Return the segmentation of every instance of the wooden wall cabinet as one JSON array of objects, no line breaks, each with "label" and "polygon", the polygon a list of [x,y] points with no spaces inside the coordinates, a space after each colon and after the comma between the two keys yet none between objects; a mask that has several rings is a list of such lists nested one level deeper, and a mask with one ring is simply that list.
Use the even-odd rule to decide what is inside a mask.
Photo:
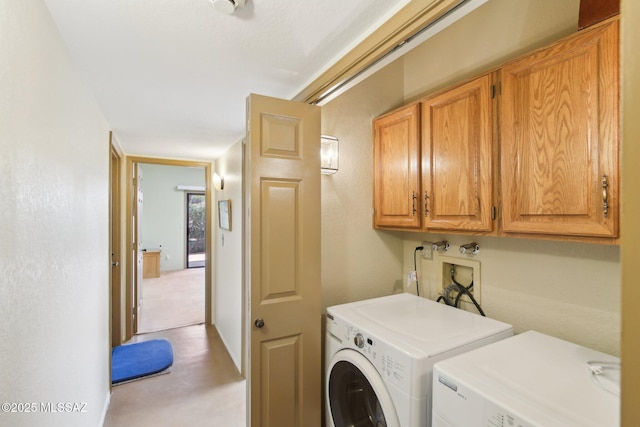
[{"label": "wooden wall cabinet", "polygon": [[374,227],[419,229],[421,225],[419,212],[420,196],[420,160],[419,104],[415,103],[380,117],[374,120]]},{"label": "wooden wall cabinet", "polygon": [[493,138],[493,108],[495,88],[491,74],[487,74],[462,85],[426,99],[421,103],[422,117],[422,177],[423,227],[424,231],[437,230],[474,231],[491,232],[493,228],[494,197],[493,170],[494,149]]},{"label": "wooden wall cabinet", "polygon": [[378,228],[404,229],[419,231],[440,231],[609,243],[615,243],[619,235],[619,88],[618,19],[614,18],[503,65],[500,69],[375,119],[374,164],[374,226]]},{"label": "wooden wall cabinet", "polygon": [[593,28],[505,65],[501,69],[502,86],[500,143],[501,153],[502,226],[505,233],[526,233],[544,235],[618,237],[619,197],[619,104],[618,21],[614,20],[606,25]]}]

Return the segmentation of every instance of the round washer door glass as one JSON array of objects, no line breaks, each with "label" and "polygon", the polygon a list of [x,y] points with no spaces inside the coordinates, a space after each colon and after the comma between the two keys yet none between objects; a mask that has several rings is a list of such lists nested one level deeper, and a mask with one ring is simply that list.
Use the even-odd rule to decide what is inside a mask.
[{"label": "round washer door glass", "polygon": [[379,375],[371,363],[358,353],[351,351],[340,351],[334,357],[330,368],[327,389],[331,415],[335,426],[392,427],[398,426],[397,416],[389,395]]}]

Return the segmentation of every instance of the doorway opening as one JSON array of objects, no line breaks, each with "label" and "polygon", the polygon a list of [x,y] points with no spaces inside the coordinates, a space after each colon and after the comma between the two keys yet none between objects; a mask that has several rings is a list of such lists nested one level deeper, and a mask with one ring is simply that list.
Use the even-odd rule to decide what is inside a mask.
[{"label": "doorway opening", "polygon": [[206,226],[205,214],[206,212],[206,202],[204,193],[194,193],[188,192],[186,195],[186,215],[187,219],[186,224],[186,262],[187,268],[197,268],[204,267],[206,258],[205,244]]},{"label": "doorway opening", "polygon": [[[145,333],[204,323],[204,269],[189,271],[189,247],[198,253],[199,265],[204,267],[206,258],[205,253],[206,206],[204,193],[205,185],[205,168],[173,165],[141,163],[137,163],[137,240],[142,252],[142,286],[138,288],[138,333]],[[192,193],[194,189],[200,194]]]},{"label": "doorway opening", "polygon": [[[211,240],[206,225],[211,223],[211,163],[137,157],[129,157],[127,161],[127,239],[133,243],[127,256],[126,304],[126,340],[137,334],[169,329],[199,323],[211,324]],[[190,198],[197,214],[196,224],[189,227],[188,202]],[[200,268],[189,268],[189,252],[198,253]],[[187,233],[188,228],[193,228],[195,243],[189,248]],[[196,197],[189,197],[187,193],[193,193]]]}]

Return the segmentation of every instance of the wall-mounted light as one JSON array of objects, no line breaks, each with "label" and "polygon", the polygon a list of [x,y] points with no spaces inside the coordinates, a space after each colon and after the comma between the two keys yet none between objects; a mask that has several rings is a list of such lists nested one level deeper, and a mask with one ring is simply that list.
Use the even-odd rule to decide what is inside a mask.
[{"label": "wall-mounted light", "polygon": [[339,143],[338,139],[332,136],[325,135],[321,135],[321,174],[334,174],[338,171],[339,159]]},{"label": "wall-mounted light", "polygon": [[220,191],[224,189],[224,177],[221,177],[218,173],[214,173],[213,178],[213,185],[215,190]]},{"label": "wall-mounted light", "polygon": [[233,14],[237,8],[241,8],[245,6],[246,0],[211,0],[211,2],[216,9],[221,12],[227,14]]}]

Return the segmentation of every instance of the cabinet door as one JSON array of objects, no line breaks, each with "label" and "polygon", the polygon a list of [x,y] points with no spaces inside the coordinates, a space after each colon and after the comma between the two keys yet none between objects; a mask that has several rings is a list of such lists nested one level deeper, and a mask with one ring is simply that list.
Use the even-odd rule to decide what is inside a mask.
[{"label": "cabinet door", "polygon": [[424,229],[435,230],[491,231],[493,227],[492,215],[493,199],[492,161],[493,157],[493,122],[491,89],[492,85],[491,75],[485,75],[470,82],[423,101],[422,106],[422,177]]},{"label": "cabinet door", "polygon": [[618,232],[618,174],[619,121],[618,86],[619,82],[618,49],[618,21],[586,31],[507,65],[502,68],[501,131],[501,176],[503,196],[503,224],[505,232],[582,236],[616,237]]},{"label": "cabinet door", "polygon": [[401,228],[420,228],[420,216],[418,212],[419,205],[420,179],[419,160],[420,156],[419,133],[419,104],[413,104],[376,119],[374,125],[374,226],[378,227]]}]

